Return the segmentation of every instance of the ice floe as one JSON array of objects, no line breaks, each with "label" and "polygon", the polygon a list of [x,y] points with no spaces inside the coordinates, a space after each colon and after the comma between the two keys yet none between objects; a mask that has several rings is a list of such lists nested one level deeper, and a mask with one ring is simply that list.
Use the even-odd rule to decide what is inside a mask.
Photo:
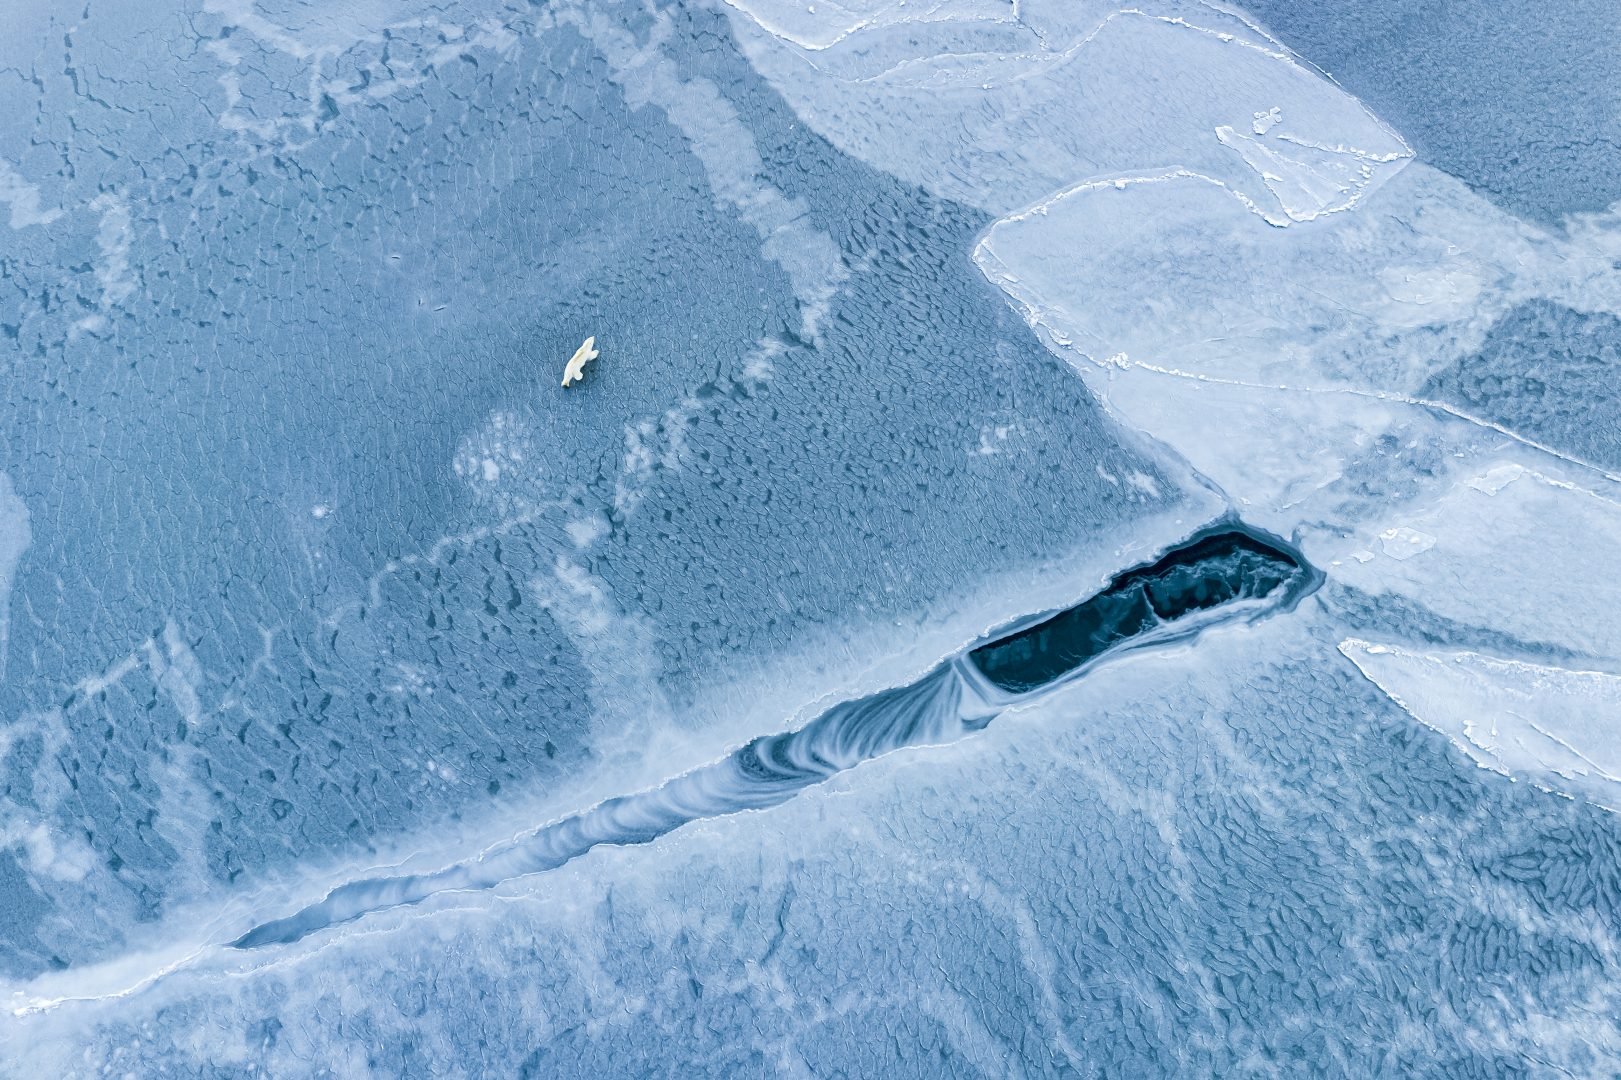
[{"label": "ice floe", "polygon": [[1445,735],[1478,764],[1558,792],[1583,797],[1614,810],[1621,810],[1621,676],[1601,671],[1574,670],[1464,652],[1410,650],[1352,638],[1341,642],[1340,649],[1371,680],[1417,719]]}]

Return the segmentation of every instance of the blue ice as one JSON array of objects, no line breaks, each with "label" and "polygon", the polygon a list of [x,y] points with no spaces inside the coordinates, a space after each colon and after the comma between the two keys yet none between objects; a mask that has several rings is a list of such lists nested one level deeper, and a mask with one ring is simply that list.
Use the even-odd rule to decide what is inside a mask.
[{"label": "blue ice", "polygon": [[[1093,0],[624,3],[210,0],[75,7],[20,0],[0,16],[0,340],[7,355],[0,545],[0,1076],[1583,1076],[1621,1073],[1621,823],[1621,623],[1621,398],[1606,375],[1621,344],[1621,224],[1606,168],[1605,12],[1575,3],[1441,11]],[[565,390],[562,364],[590,336],[601,355]]]}]

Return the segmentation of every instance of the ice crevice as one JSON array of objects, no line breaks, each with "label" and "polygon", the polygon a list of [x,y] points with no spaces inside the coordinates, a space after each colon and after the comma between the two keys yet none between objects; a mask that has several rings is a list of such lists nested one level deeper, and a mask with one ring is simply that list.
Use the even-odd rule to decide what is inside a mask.
[{"label": "ice crevice", "polygon": [[1289,544],[1228,521],[1197,535],[1154,561],[1120,573],[1101,591],[1072,607],[1015,625],[943,662],[914,683],[832,707],[798,730],[755,738],[720,760],[676,777],[653,789],[613,798],[434,872],[362,878],[336,887],[323,899],[289,915],[260,923],[229,944],[238,951],[284,945],[382,910],[419,903],[440,893],[489,891],[509,881],[555,869],[598,847],[644,845],[694,821],[769,808],[862,763],[903,748],[950,743],[980,730],[1003,711],[1078,676],[1095,663],[1122,652],[1187,639],[1216,623],[1260,618],[1292,607],[1323,580]]},{"label": "ice crevice", "polygon": [[[561,867],[596,848],[646,845],[688,824],[777,806],[842,773],[895,751],[954,743],[980,731],[1003,712],[1036,700],[1122,654],[1190,641],[1214,627],[1246,624],[1290,610],[1322,584],[1323,576],[1293,544],[1230,517],[1213,523],[1153,559],[1118,573],[1099,590],[1068,607],[1018,620],[946,658],[912,683],[833,706],[796,730],[756,737],[721,758],[638,792],[609,799],[486,848],[476,856],[421,873],[401,872],[418,858],[369,869],[288,915],[257,922],[252,901],[212,924],[215,929],[106,962],[66,983],[52,978],[13,993],[7,1008],[16,1017],[52,1012],[62,1006],[111,1002],[143,993],[183,971],[234,972],[295,962],[369,931],[364,917],[442,896],[488,894],[505,884]],[[309,937],[315,940],[295,951],[282,950]],[[387,931],[393,924],[379,920],[375,930]]]}]

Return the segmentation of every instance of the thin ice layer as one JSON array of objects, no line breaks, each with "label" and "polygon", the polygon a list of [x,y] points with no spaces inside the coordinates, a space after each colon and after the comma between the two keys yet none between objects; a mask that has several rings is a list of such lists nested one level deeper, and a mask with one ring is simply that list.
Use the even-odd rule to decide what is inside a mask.
[{"label": "thin ice layer", "polygon": [[1161,3],[1128,10],[1100,4],[975,5],[976,17],[932,18],[926,9],[891,8],[885,21],[840,33],[837,9],[828,9],[827,47],[813,48],[778,27],[777,4],[734,2],[732,22],[752,62],[811,125],[848,153],[950,198],[1004,215],[1085,179],[1111,179],[1141,169],[1182,169],[1228,188],[1268,221],[1310,220],[1354,204],[1406,160],[1406,145],[1350,97],[1292,58],[1265,34],[1227,12],[1202,4]]},{"label": "thin ice layer", "polygon": [[1491,657],[1469,652],[1417,651],[1349,638],[1338,647],[1377,686],[1421,722],[1443,734],[1481,766],[1519,778],[1546,789],[1582,797],[1613,810],[1621,809],[1621,676],[1598,671],[1570,669]]}]

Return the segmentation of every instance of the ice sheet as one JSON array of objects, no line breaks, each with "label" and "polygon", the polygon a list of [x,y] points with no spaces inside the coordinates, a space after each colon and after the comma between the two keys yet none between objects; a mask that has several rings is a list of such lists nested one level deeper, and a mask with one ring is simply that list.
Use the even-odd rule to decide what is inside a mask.
[{"label": "ice sheet", "polygon": [[[1616,1071],[1620,817],[1611,812],[1619,491],[1608,371],[1621,301],[1621,214],[1591,213],[1550,234],[1484,200],[1243,13],[1204,3],[903,3],[660,5],[208,0],[202,7],[18,8],[0,43],[0,344],[10,350],[0,572],[7,616],[0,701],[0,1073],[347,1075],[1594,1075]],[[1326,575],[1319,590],[1285,612],[1264,589],[1185,636],[1125,614],[1096,623],[1132,647],[1064,653],[1065,677],[997,718],[937,690],[974,642],[1076,603],[1205,526],[1270,529]],[[557,365],[588,335],[602,351],[580,386],[557,388]]]},{"label": "ice sheet", "polygon": [[[33,37],[5,41],[3,67],[25,69],[42,41],[72,37],[73,59],[39,86],[7,80],[0,138],[11,202],[37,221],[17,230],[0,287],[0,341],[28,360],[9,367],[7,536],[25,506],[33,541],[3,576],[10,584],[1,807],[20,838],[0,861],[16,927],[0,941],[0,968],[13,977],[191,945],[265,905],[298,907],[375,864],[452,863],[516,832],[667,780],[840,700],[910,681],[996,624],[1083,597],[1122,567],[1216,517],[1222,503],[1109,420],[963,257],[987,218],[879,174],[810,133],[741,58],[719,13],[466,5],[438,14],[390,2],[323,9],[220,2],[192,19],[162,7],[97,12],[82,23],[42,12]],[[602,353],[580,387],[557,388],[558,364],[593,334]]]},{"label": "ice sheet", "polygon": [[[1359,588],[1407,595],[1443,615],[1550,643],[1616,663],[1621,662],[1621,631],[1612,615],[1621,599],[1613,574],[1565,573],[1563,567],[1609,567],[1615,545],[1621,542],[1621,503],[1564,477],[1538,472],[1514,460],[1488,460],[1446,474],[1447,482],[1434,497],[1417,501],[1369,523],[1348,540],[1360,550],[1380,548],[1372,560],[1350,559],[1337,569],[1336,578]],[[1393,543],[1401,546],[1394,558],[1389,550]]]},{"label": "ice sheet", "polygon": [[1098,4],[974,7],[975,17],[887,19],[854,29],[832,8],[812,39],[780,31],[781,6],[752,3],[732,5],[732,23],[751,61],[805,120],[843,150],[942,195],[1003,215],[1083,180],[1114,178],[1144,170],[1181,170],[1231,190],[1269,221],[1308,220],[1353,204],[1410,156],[1404,142],[1351,98],[1297,62],[1270,38],[1232,14],[1207,5],[1170,3],[1133,10]]}]

